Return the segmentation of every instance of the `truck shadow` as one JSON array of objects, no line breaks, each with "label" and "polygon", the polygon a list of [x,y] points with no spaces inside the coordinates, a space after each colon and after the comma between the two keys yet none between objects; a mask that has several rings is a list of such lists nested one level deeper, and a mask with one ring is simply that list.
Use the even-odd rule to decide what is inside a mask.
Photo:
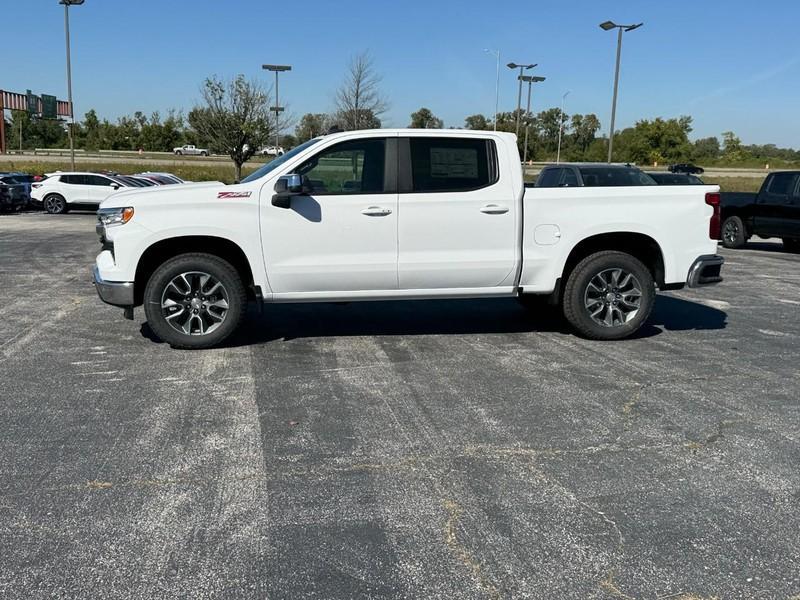
[{"label": "truck shadow", "polygon": [[[491,300],[431,300],[340,303],[286,304],[265,305],[262,313],[251,306],[244,326],[224,343],[223,347],[247,346],[279,340],[287,341],[300,338],[346,336],[443,335],[551,332],[569,334],[574,333],[556,308],[545,306],[537,310],[524,309],[515,299],[495,299]],[[649,320],[634,337],[640,339],[660,335],[664,331],[725,329],[727,314],[721,310],[672,296],[659,295]],[[141,329],[142,336],[158,342],[145,322]]]}]

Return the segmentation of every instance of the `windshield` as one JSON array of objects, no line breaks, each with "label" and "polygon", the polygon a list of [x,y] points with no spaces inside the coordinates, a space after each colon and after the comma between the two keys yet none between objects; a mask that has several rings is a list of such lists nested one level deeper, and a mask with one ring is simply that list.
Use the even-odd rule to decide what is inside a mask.
[{"label": "windshield", "polygon": [[269,173],[304,150],[322,140],[319,138],[314,138],[296,147],[290,151],[278,157],[267,163],[243,179],[242,179],[241,183],[245,183],[254,181]]}]

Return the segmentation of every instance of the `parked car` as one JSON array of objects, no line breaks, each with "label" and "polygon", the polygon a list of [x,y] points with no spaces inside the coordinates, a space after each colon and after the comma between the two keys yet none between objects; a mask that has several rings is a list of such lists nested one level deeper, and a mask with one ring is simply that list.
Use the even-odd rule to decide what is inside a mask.
[{"label": "parked car", "polygon": [[8,174],[0,174],[0,212],[5,212],[20,211],[28,206],[30,197],[28,193],[28,184],[15,178],[15,177]]},{"label": "parked car", "polygon": [[172,183],[179,184],[185,181],[173,174],[165,172],[154,172],[148,171],[141,173],[137,174],[137,176],[156,177],[170,181]]},{"label": "parked car", "polygon": [[37,181],[35,176],[27,173],[17,172],[8,172],[6,173],[0,173],[0,175],[8,175],[12,177],[19,182],[26,184],[26,191],[29,196],[31,190],[31,186],[33,182]]},{"label": "parked car", "polygon": [[198,148],[194,145],[187,144],[173,149],[174,154],[179,155],[191,155],[208,156],[210,152],[206,149]]},{"label": "parked car", "polygon": [[655,172],[651,171],[647,171],[646,174],[650,176],[658,185],[704,185],[704,182],[700,178],[695,175],[684,173],[676,173],[660,171]]},{"label": "parked car", "polygon": [[262,156],[282,156],[285,152],[283,147],[269,146],[260,149],[258,153]]},{"label": "parked car", "polygon": [[155,184],[160,185],[171,185],[177,183],[169,178],[157,175],[143,174],[135,174],[134,177],[147,180]]},{"label": "parked car", "polygon": [[58,172],[47,175],[46,179],[32,185],[31,198],[47,212],[53,214],[59,214],[64,213],[71,209],[85,208],[96,209],[102,201],[121,189],[130,189],[136,187],[131,183],[127,183],[117,176],[104,175],[96,173],[76,172]]},{"label": "parked car", "polygon": [[635,186],[658,185],[651,177],[636,167],[629,165],[625,165],[598,163],[571,163],[567,164],[548,165],[542,168],[533,187],[596,187],[619,186]]},{"label": "parked car", "polygon": [[668,171],[671,173],[682,173],[686,174],[695,175],[705,173],[703,168],[690,163],[679,163],[668,166]]},{"label": "parked car", "polygon": [[236,185],[207,183],[119,192],[100,205],[97,229],[103,247],[94,264],[93,278],[101,300],[124,308],[125,317],[133,318],[134,307],[143,305],[150,328],[157,337],[176,347],[201,348],[219,344],[237,328],[244,317],[248,298],[260,302],[297,302],[492,297],[546,298],[562,307],[567,320],[585,337],[607,340],[629,337],[642,326],[654,305],[656,288],[666,291],[721,282],[722,257],[715,255],[719,235],[718,186],[659,187],[640,171],[619,178],[638,177],[642,185],[623,188],[525,189],[515,135],[504,132],[403,129],[344,132],[313,139],[268,162]]},{"label": "parked car", "polygon": [[754,235],[762,238],[781,237],[785,250],[793,252],[800,252],[800,171],[785,171],[768,173],[758,193],[721,193],[722,239],[723,245],[728,248],[740,248]]}]

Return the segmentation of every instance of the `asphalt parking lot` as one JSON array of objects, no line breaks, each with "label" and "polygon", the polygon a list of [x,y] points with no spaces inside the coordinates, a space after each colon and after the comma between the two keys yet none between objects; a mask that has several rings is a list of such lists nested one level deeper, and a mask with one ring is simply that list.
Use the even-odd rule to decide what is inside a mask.
[{"label": "asphalt parking lot", "polygon": [[7,598],[93,597],[434,598],[793,598],[800,592],[800,256],[782,253],[779,244],[759,243],[739,251],[726,251],[725,283],[713,288],[662,295],[640,338],[616,343],[591,342],[574,337],[551,314],[529,315],[513,301],[456,301],[267,307],[262,315],[252,310],[243,332],[223,349],[184,353],[153,341],[139,310],[133,323],[97,299],[88,274],[97,247],[93,214],[0,216],[0,596]]}]

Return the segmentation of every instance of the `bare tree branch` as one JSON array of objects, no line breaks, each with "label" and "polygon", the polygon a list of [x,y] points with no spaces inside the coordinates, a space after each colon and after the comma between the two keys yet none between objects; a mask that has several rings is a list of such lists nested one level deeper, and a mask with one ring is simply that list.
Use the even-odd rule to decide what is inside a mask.
[{"label": "bare tree branch", "polygon": [[380,127],[380,117],[388,108],[388,103],[378,87],[382,79],[375,71],[370,53],[366,51],[351,58],[344,81],[336,93],[336,99],[337,119],[341,128],[347,130]]}]

